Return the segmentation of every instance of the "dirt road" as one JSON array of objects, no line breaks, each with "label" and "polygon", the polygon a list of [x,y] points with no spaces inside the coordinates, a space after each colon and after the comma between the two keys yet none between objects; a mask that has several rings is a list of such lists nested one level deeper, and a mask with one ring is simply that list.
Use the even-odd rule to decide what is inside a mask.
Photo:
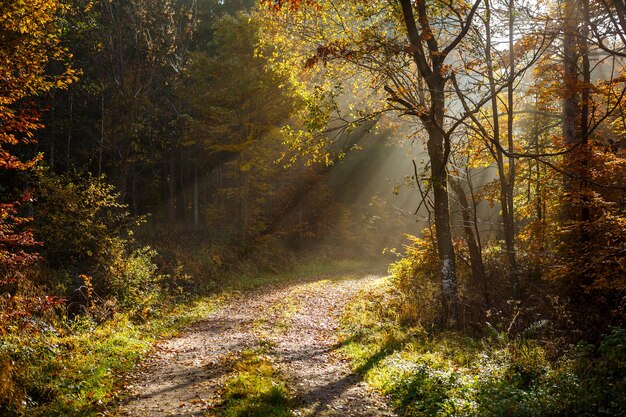
[{"label": "dirt road", "polygon": [[129,399],[121,408],[122,415],[147,417],[174,416],[204,416],[216,405],[220,403],[220,391],[225,381],[232,377],[232,366],[227,365],[243,350],[262,344],[270,347],[267,354],[286,379],[288,388],[295,396],[293,413],[300,416],[336,416],[369,417],[394,415],[383,399],[369,389],[350,369],[346,362],[337,351],[337,329],[340,317],[347,303],[361,289],[379,277],[371,275],[362,275],[341,278],[313,280],[259,289],[238,295],[204,320],[192,326],[177,338],[160,343],[154,355],[131,376],[128,388],[132,394]]}]

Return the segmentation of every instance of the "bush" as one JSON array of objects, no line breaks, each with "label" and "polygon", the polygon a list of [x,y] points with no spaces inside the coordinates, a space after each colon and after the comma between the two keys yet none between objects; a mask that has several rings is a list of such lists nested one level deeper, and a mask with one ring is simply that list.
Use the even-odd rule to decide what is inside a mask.
[{"label": "bush", "polygon": [[405,248],[405,255],[390,265],[389,270],[393,284],[405,298],[401,305],[400,317],[407,321],[416,321],[426,324],[433,323],[437,316],[440,304],[439,261],[434,245],[434,239],[429,230],[425,229],[423,239],[410,235],[405,235],[410,242]]},{"label": "bush", "polygon": [[98,305],[107,305],[106,310],[112,310],[118,303],[123,307],[133,309],[145,316],[156,303],[161,293],[160,286],[163,276],[159,275],[153,259],[157,253],[148,247],[141,247],[133,240],[133,229],[142,222],[142,218],[132,218],[125,205],[119,203],[120,198],[112,186],[106,182],[104,176],[95,177],[90,174],[69,173],[56,176],[42,169],[37,176],[38,190],[35,208],[36,212],[35,235],[43,244],[42,254],[46,262],[38,275],[39,284],[47,286],[54,285],[56,290],[67,295],[71,315],[89,311],[99,321],[111,316],[111,311],[98,311]]},{"label": "bush", "polygon": [[112,244],[115,239],[129,240],[133,227],[137,226],[141,221],[130,216],[126,206],[118,202],[120,198],[113,186],[107,183],[104,176],[95,177],[90,174],[69,173],[61,175],[50,174],[42,169],[37,175],[37,191],[35,203],[35,237],[44,244],[41,252],[48,264],[58,267],[83,264],[93,267],[99,260],[97,255],[106,253],[106,248]]},{"label": "bush", "polygon": [[148,247],[136,249],[129,254],[121,244],[115,248],[116,253],[111,253],[112,257],[107,276],[108,287],[110,291],[124,307],[140,311],[142,316],[146,316],[158,301],[161,295],[161,283],[164,277],[159,274],[157,265],[152,261],[157,252]]}]

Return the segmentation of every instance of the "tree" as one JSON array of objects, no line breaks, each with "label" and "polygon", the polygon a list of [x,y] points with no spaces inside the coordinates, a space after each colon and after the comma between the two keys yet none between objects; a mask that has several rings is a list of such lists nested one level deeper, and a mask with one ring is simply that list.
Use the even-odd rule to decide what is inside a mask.
[{"label": "tree", "polygon": [[431,167],[431,186],[434,196],[434,211],[438,252],[441,262],[442,294],[444,315],[453,314],[458,322],[458,302],[454,248],[452,244],[446,170],[451,146],[451,131],[447,131],[444,122],[446,114],[446,84],[451,79],[450,68],[446,66],[446,60],[467,34],[472,24],[472,20],[481,0],[476,1],[472,6],[462,3],[456,8],[446,3],[440,7],[449,7],[458,20],[452,23],[448,22],[448,26],[457,26],[458,34],[447,40],[447,44],[441,45],[431,26],[431,12],[424,0],[416,3],[420,31],[417,26],[412,2],[408,0],[399,0],[401,7],[406,32],[410,43],[409,50],[420,77],[425,80],[427,87],[421,94],[430,98],[418,103],[412,103],[398,96],[394,90],[389,90],[393,100],[405,106],[407,112],[414,112],[426,129],[428,136],[427,146]]},{"label": "tree", "polygon": [[32,152],[24,152],[27,156],[20,157],[19,147],[36,144],[36,132],[43,127],[41,120],[42,109],[36,100],[54,89],[64,88],[75,79],[76,73],[67,63],[70,56],[60,44],[63,13],[68,9],[62,2],[55,0],[20,0],[0,2],[0,172],[5,184],[11,184],[11,188],[1,191],[6,200],[0,203],[0,284],[5,284],[15,279],[20,268],[33,262],[36,258],[27,248],[35,246],[31,231],[22,228],[29,220],[20,208],[21,204],[29,202],[30,196],[17,174],[29,170],[41,159],[40,155],[32,156]]},{"label": "tree", "polygon": [[[566,194],[566,202],[563,208],[563,248],[561,263],[567,274],[559,277],[568,284],[568,291],[585,307],[592,311],[600,304],[612,299],[611,289],[621,291],[624,287],[624,239],[626,235],[623,206],[615,194],[624,192],[623,171],[625,164],[623,149],[619,139],[622,129],[616,127],[624,122],[623,101],[626,90],[624,79],[624,3],[620,1],[611,2],[582,0],[566,0],[563,5],[563,141],[566,148],[563,159],[563,188]],[[594,312],[584,319],[603,319]]]},{"label": "tree", "polygon": [[[452,143],[457,127],[490,100],[487,96],[473,102],[471,108],[460,111],[451,104],[454,98],[450,93],[449,82],[462,69],[453,64],[458,49],[463,46],[481,2],[462,2],[453,4],[441,1],[421,1],[414,4],[408,0],[400,0],[392,3],[379,2],[365,5],[359,2],[345,2],[340,5],[330,2],[303,3],[299,2],[269,2],[268,33],[274,33],[271,41],[280,48],[289,48],[290,58],[275,59],[279,67],[311,68],[320,63],[324,63],[323,76],[333,79],[332,84],[320,85],[321,71],[310,77],[317,86],[307,97],[312,100],[318,99],[321,104],[313,113],[315,122],[312,127],[328,131],[336,120],[347,121],[348,125],[372,118],[389,111],[395,111],[418,122],[425,132],[430,168],[429,187],[434,196],[434,214],[436,229],[436,242],[441,264],[442,302],[442,321],[448,325],[456,316],[458,302],[455,259],[450,221],[447,175],[446,171]],[[365,85],[374,91],[370,109],[355,111],[352,118],[341,117],[338,107],[327,103],[340,97],[345,86],[354,85],[356,81],[362,83],[351,92],[363,91]],[[310,136],[300,142],[300,148],[319,146],[311,143]],[[282,39],[297,40],[301,48],[290,46]],[[324,110],[339,117],[318,117]],[[385,106],[382,101],[382,89],[387,93]],[[319,93],[319,87],[328,89],[326,95]]]},{"label": "tree", "polygon": [[[470,114],[472,124],[468,126],[470,134],[482,137],[486,152],[492,156],[492,162],[497,169],[503,233],[506,250],[508,275],[514,297],[519,298],[520,294],[515,244],[516,226],[515,188],[517,175],[516,164],[520,156],[516,149],[522,144],[516,136],[518,128],[515,123],[516,114],[522,110],[516,109],[517,103],[528,94],[521,81],[527,78],[527,70],[534,67],[552,38],[540,14],[530,10],[531,6],[518,2],[517,7],[514,1],[485,1],[484,8],[480,17],[484,25],[483,30],[472,33],[472,40],[478,52],[462,51],[461,56],[465,64],[479,77],[484,77],[486,86],[489,92],[489,109],[485,108],[475,114],[468,103],[475,101],[476,92],[468,91],[458,91],[464,107]],[[502,51],[497,42],[497,38],[506,39],[507,50]],[[499,91],[506,91],[506,97],[502,97]]]},{"label": "tree", "polygon": [[[47,121],[50,128],[45,133],[49,145],[45,157],[53,172],[60,173],[86,169],[97,175],[104,174],[118,187],[120,199],[129,205],[134,215],[142,214],[161,206],[162,190],[170,186],[175,192],[181,188],[178,162],[180,129],[178,104],[174,92],[178,81],[185,69],[196,28],[195,0],[171,0],[159,2],[118,0],[108,1],[73,0],[71,13],[67,14],[67,27],[61,39],[65,47],[72,53],[74,65],[82,70],[81,80],[66,91],[54,95]],[[170,173],[170,160],[175,163]]]},{"label": "tree", "polygon": [[[294,101],[288,90],[278,87],[285,82],[278,74],[265,68],[265,59],[254,55],[259,29],[258,21],[246,13],[240,12],[233,16],[224,15],[213,23],[213,39],[211,51],[197,50],[192,54],[189,67],[177,91],[179,99],[185,112],[182,144],[186,161],[193,165],[192,184],[194,195],[192,203],[195,226],[199,224],[200,208],[213,212],[223,230],[227,225],[222,221],[226,214],[231,218],[229,235],[234,235],[242,242],[254,236],[253,229],[257,228],[260,214],[264,209],[263,201],[267,200],[280,184],[272,184],[274,160],[278,158],[281,136],[278,128],[289,119],[293,111]],[[200,183],[217,174],[219,187],[201,200],[198,194]]]}]

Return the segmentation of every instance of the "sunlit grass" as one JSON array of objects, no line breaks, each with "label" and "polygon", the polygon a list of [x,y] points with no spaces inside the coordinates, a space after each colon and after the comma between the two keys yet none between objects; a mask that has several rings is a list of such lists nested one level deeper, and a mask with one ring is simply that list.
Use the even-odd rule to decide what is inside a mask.
[{"label": "sunlit grass", "polygon": [[284,379],[265,352],[267,348],[262,342],[258,348],[243,351],[238,358],[234,376],[225,383],[222,395],[222,403],[217,413],[228,417],[295,417],[291,410],[293,399],[286,386]]},{"label": "sunlit grass", "polygon": [[394,295],[388,280],[379,280],[371,289],[360,296],[349,306],[343,318],[341,351],[350,359],[353,369],[360,373],[371,386],[389,398],[400,416],[565,416],[610,416],[623,415],[626,403],[623,393],[626,386],[626,355],[616,359],[625,352],[626,333],[618,330],[608,336],[597,346],[591,348],[573,347],[571,351],[554,361],[549,360],[548,352],[536,341],[520,338],[510,338],[505,334],[495,334],[479,338],[470,338],[454,332],[428,333],[419,326],[401,325],[385,307],[394,304],[391,299]]}]

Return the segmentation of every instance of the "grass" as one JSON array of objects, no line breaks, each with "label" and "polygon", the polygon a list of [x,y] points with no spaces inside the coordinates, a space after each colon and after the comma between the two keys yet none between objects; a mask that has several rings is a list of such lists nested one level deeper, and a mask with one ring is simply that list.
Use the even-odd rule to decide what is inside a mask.
[{"label": "grass", "polygon": [[454,332],[429,334],[417,325],[401,325],[391,310],[396,303],[390,282],[386,279],[379,281],[350,305],[343,318],[341,351],[350,359],[353,369],[361,373],[366,381],[381,393],[388,396],[399,415],[408,417],[416,416],[619,416],[626,414],[626,331],[617,329],[597,345],[578,345],[556,360],[549,360],[548,352],[536,341],[528,339],[509,339],[506,334],[493,333],[482,338],[470,338]]},{"label": "grass", "polygon": [[131,319],[130,313],[118,313],[110,320],[98,325],[87,317],[80,318],[68,325],[37,333],[5,335],[0,341],[0,360],[11,365],[4,370],[3,377],[6,391],[5,398],[11,395],[14,406],[3,411],[10,415],[49,416],[90,416],[102,412],[120,397],[121,376],[132,369],[137,362],[148,353],[157,339],[172,336],[180,329],[205,316],[223,301],[223,297],[216,296],[174,307],[161,311],[159,315],[140,323]]},{"label": "grass", "polygon": [[[120,312],[100,325],[85,315],[71,322],[57,323],[53,326],[42,321],[34,324],[37,331],[17,331],[0,337],[0,415],[19,416],[89,416],[114,414],[114,406],[123,394],[120,389],[125,374],[149,353],[158,339],[171,337],[184,328],[205,317],[217,307],[246,291],[265,286],[271,286],[298,280],[336,276],[350,271],[361,270],[372,267],[361,262],[344,261],[309,263],[281,274],[255,274],[234,276],[224,282],[219,292],[182,303],[163,306],[147,318],[138,320],[133,312]],[[258,391],[260,403],[277,412],[281,409],[282,388],[274,383],[277,374],[270,372],[268,363],[261,361],[262,374],[242,372],[238,382],[233,381],[230,387],[234,393],[237,386],[245,391],[257,384],[265,391]],[[256,415],[243,413],[247,403],[235,395],[228,398],[233,404],[231,415]],[[251,357],[244,362],[250,366],[255,363]],[[289,416],[286,410],[283,414],[257,414],[264,415]]]},{"label": "grass", "polygon": [[222,287],[229,291],[244,291],[264,286],[270,286],[288,282],[315,281],[327,278],[341,276],[356,272],[365,271],[369,272],[377,268],[383,269],[384,265],[379,262],[368,262],[360,260],[356,260],[344,259],[346,260],[312,261],[300,264],[288,270],[277,273],[273,273],[269,272],[261,273],[256,272],[252,269],[242,268],[242,270],[235,274],[230,276],[222,283]]},{"label": "grass", "polygon": [[268,343],[261,342],[257,348],[244,350],[237,359],[234,371],[234,376],[226,382],[221,396],[222,402],[217,409],[218,414],[227,417],[295,417],[291,410],[293,399],[286,386],[284,379],[267,355]]}]

